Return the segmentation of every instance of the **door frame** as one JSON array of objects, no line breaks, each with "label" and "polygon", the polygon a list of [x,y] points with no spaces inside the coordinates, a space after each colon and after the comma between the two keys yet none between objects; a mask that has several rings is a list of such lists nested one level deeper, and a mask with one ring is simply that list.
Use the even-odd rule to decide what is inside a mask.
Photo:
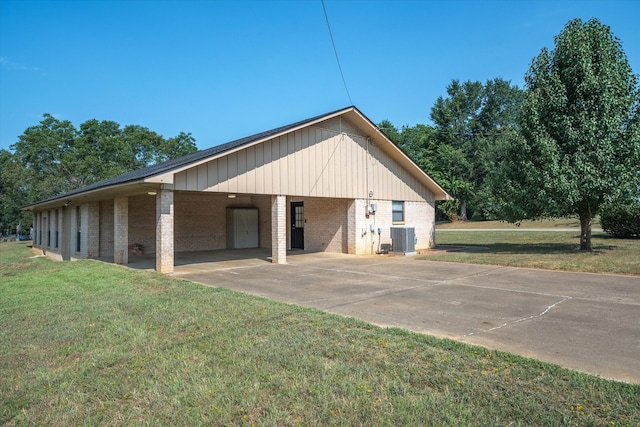
[{"label": "door frame", "polygon": [[[296,249],[304,250],[304,228],[305,223],[304,212],[304,202],[300,201],[292,201],[290,204],[290,246],[291,250]],[[297,209],[301,207],[301,211]]]}]

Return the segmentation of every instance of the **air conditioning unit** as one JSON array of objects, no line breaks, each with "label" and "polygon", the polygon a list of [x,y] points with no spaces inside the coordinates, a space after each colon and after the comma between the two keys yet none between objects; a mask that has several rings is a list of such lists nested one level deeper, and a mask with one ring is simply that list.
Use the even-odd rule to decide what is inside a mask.
[{"label": "air conditioning unit", "polygon": [[415,248],[416,241],[415,232],[415,228],[411,227],[391,227],[390,232],[391,237],[392,241],[392,252],[405,255],[416,255]]}]

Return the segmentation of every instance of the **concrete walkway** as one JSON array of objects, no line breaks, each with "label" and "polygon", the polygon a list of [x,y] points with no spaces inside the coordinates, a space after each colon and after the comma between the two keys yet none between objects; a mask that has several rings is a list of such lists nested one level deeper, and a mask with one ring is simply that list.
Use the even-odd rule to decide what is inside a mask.
[{"label": "concrete walkway", "polygon": [[217,261],[209,256],[191,264],[185,258],[176,265],[176,276],[213,286],[229,288],[272,299],[319,309],[364,320],[382,326],[398,327],[501,350],[554,363],[584,372],[628,382],[640,383],[640,277],[575,273],[427,261],[395,256],[356,256],[322,253],[314,254],[290,253],[287,265],[273,265],[266,258],[266,252],[257,251],[244,259],[237,258]]}]

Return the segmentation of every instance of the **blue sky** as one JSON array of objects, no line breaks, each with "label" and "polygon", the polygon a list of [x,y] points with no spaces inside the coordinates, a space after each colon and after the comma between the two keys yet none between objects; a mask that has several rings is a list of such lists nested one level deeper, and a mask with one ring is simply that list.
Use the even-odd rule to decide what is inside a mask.
[{"label": "blue sky", "polygon": [[[167,137],[190,131],[202,149],[350,105],[334,55],[320,0],[257,1],[191,0],[84,0],[57,1],[0,0],[0,148],[8,149],[27,127],[38,124],[45,112],[78,126],[91,118],[145,126]],[[602,1],[386,1],[324,0],[352,102],[375,123],[387,119],[397,126],[429,123],[430,109],[452,79],[485,81],[499,76],[520,86],[531,61],[543,47],[553,47],[553,39],[570,19],[595,17],[608,26],[621,41],[634,73],[640,74],[640,2],[633,0]]]}]

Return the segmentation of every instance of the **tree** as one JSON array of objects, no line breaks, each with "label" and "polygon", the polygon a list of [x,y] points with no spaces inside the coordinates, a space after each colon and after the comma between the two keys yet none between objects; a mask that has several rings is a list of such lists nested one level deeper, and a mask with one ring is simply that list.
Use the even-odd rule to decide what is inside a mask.
[{"label": "tree", "polygon": [[49,198],[60,192],[68,191],[78,186],[74,179],[75,159],[70,155],[77,135],[77,131],[70,121],[61,121],[46,113],[38,125],[27,128],[15,144],[10,148],[14,150],[15,161],[23,168],[23,177],[25,181],[25,190],[28,194],[28,199],[33,201],[37,198]]},{"label": "tree", "polygon": [[87,185],[196,151],[195,139],[189,134],[183,133],[168,139],[146,128],[134,124],[121,128],[117,122],[92,119],[82,123],[77,130],[71,122],[59,120],[46,113],[39,124],[26,129],[11,148],[14,152],[3,150],[0,154],[0,199],[2,203],[1,220],[12,222],[12,218],[20,218],[20,207]]},{"label": "tree", "polygon": [[12,233],[18,223],[27,226],[31,223],[31,214],[20,210],[26,203],[28,196],[23,185],[22,169],[15,159],[12,153],[1,148],[0,153],[0,234]]},{"label": "tree", "polygon": [[514,130],[517,124],[517,114],[522,101],[522,90],[499,77],[483,83],[469,81],[462,83],[454,79],[447,89],[447,97],[439,97],[431,111],[432,126],[419,124],[414,127],[403,127],[399,132],[389,121],[383,121],[379,126],[383,132],[453,196],[456,200],[438,203],[438,211],[449,217],[456,216],[464,220],[469,216],[487,217],[493,214],[495,204],[491,199],[491,195],[486,182],[490,172],[495,166],[496,149],[504,144],[505,135]]},{"label": "tree", "polygon": [[548,217],[578,216],[581,224],[580,250],[591,250],[591,221],[605,202],[628,198],[637,192],[639,182],[640,146],[640,94],[637,82],[619,40],[611,33],[610,28],[593,19],[585,23],[578,18],[567,24],[561,33],[555,37],[555,48],[551,51],[544,49],[533,61],[525,77],[526,89],[521,122],[521,135],[512,134],[510,143],[501,154],[502,162],[493,179],[495,196],[501,200],[500,207],[503,218],[511,222]]},{"label": "tree", "polygon": [[440,183],[456,198],[454,202],[460,210],[460,220],[467,221],[467,204],[474,195],[472,160],[471,156],[476,148],[476,136],[479,130],[478,115],[483,103],[483,85],[477,81],[473,82],[468,81],[461,84],[458,80],[454,80],[447,88],[448,98],[439,97],[431,111],[431,118],[438,132],[437,137],[438,141],[442,146],[446,147],[442,164],[447,166],[446,178]]}]

